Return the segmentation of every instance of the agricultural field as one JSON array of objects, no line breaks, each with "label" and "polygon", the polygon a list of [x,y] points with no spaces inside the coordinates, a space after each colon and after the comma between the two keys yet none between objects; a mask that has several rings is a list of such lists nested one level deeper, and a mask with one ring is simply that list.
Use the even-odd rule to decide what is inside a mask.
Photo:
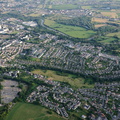
[{"label": "agricultural field", "polygon": [[108,21],[107,19],[99,18],[92,18],[92,22],[103,23],[109,22]]},{"label": "agricultural field", "polygon": [[46,19],[45,21],[45,25],[46,25],[57,30],[62,32],[72,37],[79,38],[88,38],[94,35],[96,32],[95,32],[91,30],[86,30],[85,28],[73,26],[67,25],[59,24],[52,20]]},{"label": "agricultural field", "polygon": [[65,119],[58,115],[54,112],[50,110],[40,106],[41,105],[36,105],[24,103],[16,103],[11,110],[7,116],[5,120],[65,120]]},{"label": "agricultural field", "polygon": [[57,73],[56,71],[50,70],[45,70],[37,69],[31,72],[33,73],[43,75],[48,77],[49,80],[53,80],[58,81],[65,82],[69,83],[72,87],[78,88],[83,87],[87,88],[91,88],[94,86],[87,83],[83,83],[85,82],[85,79],[81,77],[79,77],[75,75],[66,73],[62,75],[62,74]]},{"label": "agricultural field", "polygon": [[95,28],[103,27],[101,26],[106,26],[106,24],[97,24],[96,23]]},{"label": "agricultural field", "polygon": [[101,12],[102,15],[112,18],[118,18],[118,14],[117,16],[116,12]]}]

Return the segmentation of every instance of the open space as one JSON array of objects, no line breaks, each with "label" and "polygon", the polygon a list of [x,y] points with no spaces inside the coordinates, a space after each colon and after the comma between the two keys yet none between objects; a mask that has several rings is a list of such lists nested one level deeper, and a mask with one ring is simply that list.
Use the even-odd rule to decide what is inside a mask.
[{"label": "open space", "polygon": [[50,9],[62,10],[71,9],[75,9],[79,8],[78,5],[69,4],[65,5],[67,4],[64,4],[60,5],[50,5],[46,7]]},{"label": "open space", "polygon": [[20,90],[22,89],[18,88],[18,82],[10,80],[5,80],[1,82],[1,83],[3,87],[3,89],[1,91],[1,102],[3,103],[7,103],[12,102],[13,99],[17,96],[18,92],[22,91]]},{"label": "open space", "polygon": [[[43,107],[39,106],[41,105],[36,105],[24,103],[16,103],[7,116],[5,120],[64,120],[64,118],[63,118],[52,111]],[[49,113],[50,111],[51,113],[51,114]]]},{"label": "open space", "polygon": [[86,83],[87,84],[84,84],[85,80],[85,79],[81,77],[77,77],[76,75],[66,73],[62,75],[59,75],[59,71],[58,74],[56,71],[48,70],[39,70],[41,69],[37,70],[39,69],[35,70],[31,73],[33,73],[43,75],[48,77],[49,80],[53,80],[58,81],[70,83],[69,84],[73,87],[77,88],[82,87],[91,88],[94,86]]},{"label": "open space", "polygon": [[66,34],[73,37],[78,38],[88,38],[94,35],[96,32],[95,32],[91,30],[86,30],[85,28],[73,26],[67,25],[59,24],[52,20],[46,19],[45,21],[45,25],[46,25],[53,28]]}]

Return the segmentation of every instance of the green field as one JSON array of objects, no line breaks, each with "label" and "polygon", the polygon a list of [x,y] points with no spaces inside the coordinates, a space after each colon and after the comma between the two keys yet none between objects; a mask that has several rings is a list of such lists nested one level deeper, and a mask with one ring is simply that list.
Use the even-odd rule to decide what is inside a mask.
[{"label": "green field", "polygon": [[92,9],[92,6],[82,6],[82,9]]},{"label": "green field", "polygon": [[52,111],[52,114],[49,114],[49,112],[50,110],[40,106],[41,105],[36,105],[24,103],[16,103],[15,105],[11,110],[7,116],[5,120],[65,120],[65,119],[58,115],[56,113]]},{"label": "green field", "polygon": [[78,38],[88,38],[94,35],[96,32],[95,32],[91,30],[86,30],[86,29],[81,27],[71,26],[67,25],[59,24],[52,20],[46,19],[45,21],[45,25],[46,25],[53,28],[66,34],[73,37]]},{"label": "green field", "polygon": [[50,5],[46,7],[50,9],[63,10],[72,9],[76,9],[79,8],[78,5],[68,4],[65,4],[61,5],[54,5],[50,6]]},{"label": "green field", "polygon": [[116,40],[116,39],[111,37],[107,37],[107,38],[99,42],[102,42],[100,43],[108,44]]},{"label": "green field", "polygon": [[93,87],[93,85],[89,85],[88,83],[86,83],[84,85],[85,79],[81,77],[77,77],[76,75],[65,73],[63,73],[63,75],[56,74],[58,73],[56,71],[48,70],[39,70],[41,69],[37,70],[39,69],[32,71],[32,73],[39,74],[43,75],[48,77],[48,79],[58,81],[65,82],[69,83],[72,87],[78,88],[82,87],[91,88]]},{"label": "green field", "polygon": [[114,33],[110,33],[106,35],[110,37],[117,36],[119,39],[120,37],[120,32],[116,32]]},{"label": "green field", "polygon": [[103,36],[105,37],[101,37],[99,42],[100,42],[104,44],[109,44],[114,41],[117,40],[117,39],[113,37]]}]

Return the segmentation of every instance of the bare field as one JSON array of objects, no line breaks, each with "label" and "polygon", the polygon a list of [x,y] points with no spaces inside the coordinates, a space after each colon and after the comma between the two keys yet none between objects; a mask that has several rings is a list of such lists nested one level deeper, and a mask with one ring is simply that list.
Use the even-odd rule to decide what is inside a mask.
[{"label": "bare field", "polygon": [[8,103],[12,101],[17,95],[17,93],[21,91],[19,87],[18,89],[18,82],[10,80],[5,80],[2,82],[1,83],[3,87],[3,89],[1,91],[1,102],[6,103]]},{"label": "bare field", "polygon": [[94,28],[100,28],[98,27],[106,26],[106,24],[98,24],[94,26],[96,27]]},{"label": "bare field", "polygon": [[101,12],[102,15],[107,16],[111,18],[118,18],[118,14],[117,16],[116,12]]},{"label": "bare field", "polygon": [[105,23],[109,21],[107,19],[97,18],[93,18],[92,20],[93,22],[104,23]]}]

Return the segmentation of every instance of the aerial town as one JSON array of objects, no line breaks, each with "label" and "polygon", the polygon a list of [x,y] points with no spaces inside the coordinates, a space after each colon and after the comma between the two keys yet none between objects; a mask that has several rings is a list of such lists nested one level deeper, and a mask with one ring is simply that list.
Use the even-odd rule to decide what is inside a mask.
[{"label": "aerial town", "polygon": [[120,0],[68,0],[27,0],[1,0],[0,3],[0,120],[77,120],[120,120],[120,47]]}]

